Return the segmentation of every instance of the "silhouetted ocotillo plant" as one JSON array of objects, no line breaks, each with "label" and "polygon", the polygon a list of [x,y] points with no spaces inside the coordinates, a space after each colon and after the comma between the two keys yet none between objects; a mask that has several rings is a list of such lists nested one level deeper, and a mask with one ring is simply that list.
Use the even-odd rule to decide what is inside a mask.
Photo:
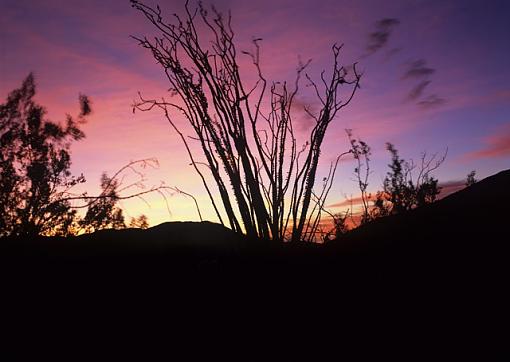
[{"label": "silhouetted ocotillo plant", "polygon": [[[158,107],[183,141],[195,170],[201,178],[219,220],[223,224],[227,223],[236,232],[246,232],[249,236],[296,241],[306,239],[317,229],[316,213],[320,213],[322,200],[315,199],[313,195],[322,143],[328,128],[340,109],[349,104],[359,85],[360,77],[354,64],[348,78],[347,69],[338,63],[341,46],[333,45],[333,62],[330,77],[321,72],[321,81],[319,85],[304,72],[309,62],[299,65],[294,85],[267,82],[260,65],[259,39],[253,39],[254,51],[243,53],[251,58],[257,78],[254,87],[248,89],[240,76],[237,50],[235,46],[230,14],[226,18],[212,7],[212,14],[200,3],[193,9],[186,1],[184,17],[174,14],[172,23],[165,19],[159,6],[151,7],[139,1],[132,0],[131,5],[141,12],[160,33],[155,37],[135,37],[141,46],[147,49],[162,67],[170,86],[171,95],[178,98],[172,102],[167,99],[152,100],[141,97],[134,105],[134,109],[147,111]],[[304,146],[300,147],[296,141],[292,108],[303,74],[308,81],[320,103],[320,110],[315,113],[305,108],[308,115],[314,119],[315,123]],[[193,154],[189,139],[177,125],[174,111],[184,116],[194,132],[193,140],[199,142],[207,168],[207,173],[199,166],[204,163]],[[210,173],[215,182],[223,209],[219,207],[217,195],[207,182]],[[339,93],[342,84],[350,87],[347,96],[341,100]],[[210,42],[199,36],[198,27],[208,30]],[[322,199],[328,194],[320,192]],[[268,110],[262,104],[269,104]]]}]

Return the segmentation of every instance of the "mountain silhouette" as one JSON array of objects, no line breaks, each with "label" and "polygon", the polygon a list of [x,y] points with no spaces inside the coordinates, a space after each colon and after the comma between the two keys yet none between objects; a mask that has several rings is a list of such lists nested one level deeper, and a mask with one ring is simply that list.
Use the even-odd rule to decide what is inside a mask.
[{"label": "mountain silhouette", "polygon": [[[132,265],[144,265],[144,269],[185,270],[189,273],[218,272],[236,275],[240,270],[253,276],[298,275],[324,275],[348,283],[368,278],[377,270],[378,277],[368,282],[375,282],[387,274],[390,281],[411,275],[444,277],[443,273],[454,270],[468,274],[492,264],[491,260],[500,256],[504,241],[510,201],[510,169],[487,178],[432,204],[401,214],[378,219],[324,245],[272,243],[266,240],[250,240],[221,225],[209,222],[168,222],[146,229],[103,230],[76,237],[41,237],[29,239],[9,238],[0,241],[2,264],[20,267],[28,274],[37,265],[41,271],[60,265],[79,270],[93,264],[97,269],[124,268],[129,275]],[[471,259],[476,257],[474,264]]]},{"label": "mountain silhouette", "polygon": [[[197,348],[197,344],[214,340],[215,349],[225,343],[225,337],[217,331],[218,325],[228,329],[229,351],[235,346],[244,350],[239,360],[252,360],[246,351],[256,351],[268,341],[281,341],[297,333],[311,333],[348,326],[357,328],[364,341],[370,332],[380,341],[391,340],[388,330],[391,326],[407,332],[398,336],[399,344],[431,351],[446,347],[456,353],[467,344],[480,345],[482,338],[494,339],[489,321],[498,321],[506,300],[507,269],[506,252],[510,175],[507,170],[480,181],[437,202],[404,214],[378,219],[324,245],[284,244],[261,240],[251,240],[220,225],[208,222],[169,222],[146,229],[105,230],[82,236],[66,238],[0,239],[0,270],[5,316],[4,324],[13,330],[25,325],[40,327],[30,331],[40,338],[46,334],[45,326],[52,325],[88,338],[90,332],[111,342],[112,332],[120,339],[128,338],[135,325],[139,332],[154,328],[154,324],[190,337],[194,347],[186,350],[191,361],[195,353],[210,356],[213,349]],[[69,333],[65,338],[67,344],[76,342],[76,334]],[[430,334],[445,343],[431,345],[428,341]],[[111,329],[99,328],[107,320]],[[284,327],[280,330],[271,327],[276,323]],[[456,345],[452,336],[461,341]]]}]

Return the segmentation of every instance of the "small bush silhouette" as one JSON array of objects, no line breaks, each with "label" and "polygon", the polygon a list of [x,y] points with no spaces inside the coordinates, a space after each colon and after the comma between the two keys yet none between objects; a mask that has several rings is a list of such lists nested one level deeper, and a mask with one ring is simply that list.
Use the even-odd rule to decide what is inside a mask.
[{"label": "small bush silhouette", "polygon": [[392,161],[389,165],[390,169],[383,182],[383,190],[377,193],[372,212],[373,217],[378,217],[405,212],[435,201],[440,191],[438,184],[438,180],[430,174],[444,162],[447,153],[440,157],[435,154],[428,158],[426,153],[422,154],[419,165],[415,164],[412,160],[408,161],[401,159],[396,148],[391,143],[387,143],[387,150],[391,153]]},{"label": "small bush silhouette", "polygon": [[468,187],[473,185],[474,184],[478,181],[475,177],[476,176],[476,172],[477,171],[473,170],[467,176],[465,185]]}]

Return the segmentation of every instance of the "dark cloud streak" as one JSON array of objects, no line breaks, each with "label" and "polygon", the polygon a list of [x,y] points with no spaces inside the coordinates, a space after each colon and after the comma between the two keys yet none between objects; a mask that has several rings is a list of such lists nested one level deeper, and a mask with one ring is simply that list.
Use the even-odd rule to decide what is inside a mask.
[{"label": "dark cloud streak", "polygon": [[403,74],[402,79],[406,79],[421,78],[426,77],[431,75],[435,72],[435,68],[430,68],[426,66],[426,62],[424,59],[420,59],[410,63],[408,68],[404,75]]},{"label": "dark cloud streak", "polygon": [[420,59],[406,63],[405,73],[401,76],[401,80],[416,80],[418,83],[414,85],[407,95],[407,100],[415,101],[417,105],[424,109],[428,109],[443,105],[446,101],[445,99],[436,94],[425,94],[425,89],[431,82],[430,78],[436,71],[436,69],[429,67],[425,59]]},{"label": "dark cloud streak", "polygon": [[[418,82],[407,94],[407,101],[412,101],[422,108],[427,109],[439,106],[445,103],[445,99],[436,94],[425,94],[425,90],[431,82],[430,78],[437,70],[428,66],[425,59],[417,59],[406,64],[406,68],[400,80],[414,80]],[[383,18],[375,23],[376,31],[369,34],[369,40],[366,49],[366,53],[361,58],[369,56],[384,48],[388,43],[393,29],[400,24],[400,20],[395,18]],[[402,48],[398,47],[386,51],[386,59],[402,51]]]},{"label": "dark cloud streak", "polygon": [[424,80],[426,81],[422,81],[409,92],[408,97],[409,100],[413,100],[413,101],[420,98],[423,94],[425,89],[430,83],[432,81],[428,80]]},{"label": "dark cloud streak", "polygon": [[369,34],[369,40],[368,44],[366,48],[367,53],[365,56],[371,55],[379,50],[385,46],[388,42],[393,28],[400,24],[400,20],[393,18],[384,18],[376,23],[376,31]]}]

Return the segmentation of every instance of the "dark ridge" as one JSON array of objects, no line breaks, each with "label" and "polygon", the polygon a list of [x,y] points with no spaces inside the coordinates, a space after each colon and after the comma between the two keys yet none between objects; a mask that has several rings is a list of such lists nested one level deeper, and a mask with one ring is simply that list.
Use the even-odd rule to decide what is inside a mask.
[{"label": "dark ridge", "polygon": [[[291,346],[279,360],[287,360],[296,355],[296,339],[324,338],[349,325],[347,333],[357,333],[358,342],[369,337],[387,346],[398,341],[398,348],[404,345],[415,350],[442,351],[445,347],[459,356],[466,345],[478,346],[484,337],[496,341],[490,322],[500,320],[500,312],[505,305],[508,265],[505,247],[510,200],[510,169],[494,175],[428,206],[405,214],[377,220],[325,245],[279,244],[261,240],[249,240],[220,225],[207,222],[179,222],[165,223],[148,229],[107,230],[72,238],[0,239],[0,281],[4,314],[3,325],[11,333],[33,333],[36,339],[47,334],[48,326],[73,333],[59,335],[58,346],[76,343],[76,333],[86,340],[92,335],[111,342],[113,335],[123,341],[155,327],[180,334],[189,345],[186,360],[202,360],[216,354],[219,349],[235,360],[272,360],[256,353],[273,342],[281,347],[282,340],[292,340]],[[320,351],[331,356],[331,349],[314,351],[308,360],[319,360]],[[393,340],[392,327],[402,331]],[[122,342],[119,347],[126,352],[131,347]],[[339,339],[333,339],[328,346],[335,346]],[[227,329],[226,334],[219,333],[219,328]],[[436,343],[429,342],[432,334]]]},{"label": "dark ridge", "polygon": [[349,251],[367,251],[382,249],[424,249],[435,250],[439,255],[447,250],[451,252],[461,252],[465,249],[477,248],[480,252],[489,251],[503,244],[504,222],[508,222],[510,202],[510,169],[489,177],[450,195],[434,203],[401,215],[396,215],[382,218],[354,230],[344,237],[328,244],[327,248]]},{"label": "dark ridge", "polygon": [[[423,265],[441,262],[445,265],[468,267],[468,258],[491,258],[501,256],[500,250],[504,243],[502,238],[509,215],[507,208],[510,203],[510,169],[492,176],[432,204],[404,214],[382,218],[356,229],[339,239],[322,246],[302,244],[278,244],[262,240],[250,240],[218,224],[207,222],[169,222],[146,229],[104,230],[78,237],[60,238],[39,237],[32,239],[4,239],[0,241],[1,260],[3,265],[24,266],[26,271],[32,270],[34,265],[39,265],[44,272],[46,264],[53,266],[61,264],[72,269],[94,265],[109,269],[113,264],[129,273],[132,266],[143,265],[146,270],[158,268],[163,270],[174,269],[209,271],[235,275],[240,271],[256,276],[286,274],[318,276],[322,279],[332,278],[339,282],[349,282],[351,277],[356,281],[360,278],[364,280],[376,270],[379,276],[390,270],[391,277],[387,280],[392,282],[410,274],[396,271],[402,269],[415,272],[422,267],[428,272],[430,268]],[[393,267],[385,267],[389,262]]]}]

